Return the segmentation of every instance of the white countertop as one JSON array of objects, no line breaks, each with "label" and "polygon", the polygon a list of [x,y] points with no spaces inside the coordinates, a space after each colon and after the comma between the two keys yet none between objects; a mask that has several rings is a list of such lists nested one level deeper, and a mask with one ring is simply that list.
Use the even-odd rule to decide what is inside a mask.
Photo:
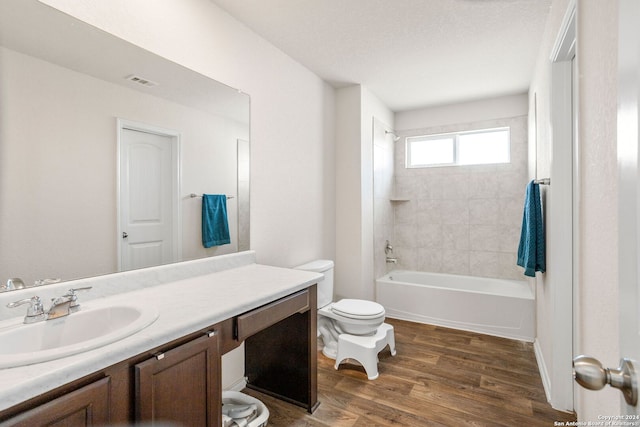
[{"label": "white countertop", "polygon": [[60,359],[14,368],[0,369],[0,411],[26,400],[186,335],[192,333],[300,290],[305,289],[321,280],[323,275],[318,273],[254,264],[239,267],[133,291],[83,303],[80,295],[79,299],[83,309],[88,310],[92,305],[116,304],[125,302],[146,304],[156,307],[159,313],[158,319],[148,327],[117,342],[82,353]]}]

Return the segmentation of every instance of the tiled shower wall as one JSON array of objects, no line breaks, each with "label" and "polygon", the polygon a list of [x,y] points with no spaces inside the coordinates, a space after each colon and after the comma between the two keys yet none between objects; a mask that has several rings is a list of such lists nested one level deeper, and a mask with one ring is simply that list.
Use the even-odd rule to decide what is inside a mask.
[{"label": "tiled shower wall", "polygon": [[422,271],[511,279],[523,279],[522,269],[516,265],[516,261],[522,218],[525,190],[528,181],[527,166],[527,116],[522,116],[488,121],[444,126],[400,132],[402,137],[509,126],[511,130],[511,164],[440,167],[409,169],[404,166],[405,152],[404,138],[395,145],[395,195],[409,200],[393,202],[394,218],[393,246],[395,255],[399,258],[398,268]]}]

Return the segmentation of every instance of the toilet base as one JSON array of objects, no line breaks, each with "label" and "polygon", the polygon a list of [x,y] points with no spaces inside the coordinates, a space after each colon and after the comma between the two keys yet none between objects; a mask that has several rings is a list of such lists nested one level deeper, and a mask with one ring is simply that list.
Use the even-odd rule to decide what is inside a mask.
[{"label": "toilet base", "polygon": [[327,357],[335,360],[337,356],[338,347],[338,343],[337,341],[333,341],[326,344],[324,345],[322,349],[322,353]]},{"label": "toilet base", "polygon": [[338,339],[335,368],[337,370],[341,362],[347,359],[353,359],[360,363],[364,368],[367,374],[369,380],[374,380],[379,376],[378,371],[378,353],[388,345],[392,356],[396,356],[395,339],[393,326],[383,323],[372,336],[358,336],[346,334],[340,334]]}]

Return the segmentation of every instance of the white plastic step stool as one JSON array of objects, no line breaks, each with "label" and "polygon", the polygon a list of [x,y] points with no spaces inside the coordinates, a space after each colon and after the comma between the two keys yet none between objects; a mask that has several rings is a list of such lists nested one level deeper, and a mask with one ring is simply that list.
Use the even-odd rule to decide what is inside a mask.
[{"label": "white plastic step stool", "polygon": [[383,323],[377,330],[375,334],[370,336],[358,336],[347,334],[341,334],[339,335],[335,369],[339,368],[340,363],[347,359],[353,359],[360,363],[364,368],[367,374],[369,380],[374,380],[379,376],[378,371],[378,353],[388,345],[392,356],[396,355],[394,331],[393,326]]}]

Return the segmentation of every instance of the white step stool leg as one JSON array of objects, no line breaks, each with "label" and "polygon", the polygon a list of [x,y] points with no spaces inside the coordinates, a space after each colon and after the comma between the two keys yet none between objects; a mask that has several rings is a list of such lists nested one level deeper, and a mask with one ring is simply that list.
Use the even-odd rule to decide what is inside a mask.
[{"label": "white step stool leg", "polygon": [[387,324],[383,324],[382,326],[386,325],[388,328],[386,332],[386,342],[389,346],[390,350],[392,356],[396,356],[397,352],[396,354],[395,339],[394,330],[392,326]]},{"label": "white step stool leg", "polygon": [[394,332],[393,328],[390,324],[383,323],[373,336],[358,336],[346,334],[340,334],[338,341],[338,345],[335,368],[337,370],[341,362],[347,359],[353,359],[359,362],[364,368],[367,374],[369,380],[374,380],[379,376],[378,371],[378,353],[388,345],[393,356],[396,354]]}]

